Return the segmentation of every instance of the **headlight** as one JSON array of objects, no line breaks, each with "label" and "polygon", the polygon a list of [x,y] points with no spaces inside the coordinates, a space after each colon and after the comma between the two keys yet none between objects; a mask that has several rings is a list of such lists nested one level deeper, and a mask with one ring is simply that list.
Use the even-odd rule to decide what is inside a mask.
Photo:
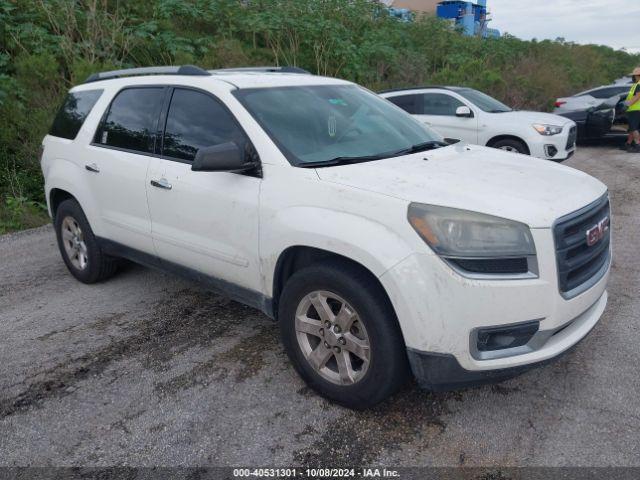
[{"label": "headlight", "polygon": [[540,134],[544,136],[551,136],[556,135],[561,133],[564,127],[559,126],[544,124],[532,124],[533,128]]},{"label": "headlight", "polygon": [[426,243],[439,255],[449,258],[490,258],[523,257],[535,255],[535,247],[529,227],[523,223],[470,211],[413,203],[409,206],[408,215],[409,222]]}]

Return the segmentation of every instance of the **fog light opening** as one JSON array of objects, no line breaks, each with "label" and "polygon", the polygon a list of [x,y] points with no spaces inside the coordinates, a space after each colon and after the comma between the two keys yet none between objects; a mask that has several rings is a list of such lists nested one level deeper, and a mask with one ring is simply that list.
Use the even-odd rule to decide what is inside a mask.
[{"label": "fog light opening", "polygon": [[556,156],[558,152],[558,150],[555,146],[551,145],[546,145],[545,148],[545,152],[547,156],[547,157],[552,158]]},{"label": "fog light opening", "polygon": [[526,345],[538,331],[540,326],[540,321],[535,321],[513,326],[495,327],[479,329],[477,333],[477,350],[481,352],[496,351],[519,347]]}]

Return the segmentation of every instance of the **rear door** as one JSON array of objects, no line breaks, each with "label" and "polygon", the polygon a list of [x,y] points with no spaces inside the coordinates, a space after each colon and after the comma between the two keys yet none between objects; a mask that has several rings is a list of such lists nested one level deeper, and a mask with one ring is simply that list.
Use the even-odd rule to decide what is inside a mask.
[{"label": "rear door", "polygon": [[193,172],[191,167],[198,149],[234,141],[244,151],[250,141],[225,105],[210,93],[185,87],[176,87],[171,89],[163,118],[163,140],[159,150],[160,158],[153,159],[147,177],[146,186],[151,213],[153,237],[158,255],[162,260],[196,271],[223,282],[228,287],[230,283],[252,291],[260,291],[260,280],[258,258],[258,216],[261,179],[251,175],[222,172]]},{"label": "rear door", "polygon": [[103,235],[108,239],[146,253],[153,254],[154,248],[151,236],[151,221],[146,194],[146,177],[157,139],[156,135],[160,113],[166,88],[154,86],[146,87],[126,88],[117,93],[101,121],[89,150],[90,154],[85,162],[85,175],[96,200],[103,225]]}]

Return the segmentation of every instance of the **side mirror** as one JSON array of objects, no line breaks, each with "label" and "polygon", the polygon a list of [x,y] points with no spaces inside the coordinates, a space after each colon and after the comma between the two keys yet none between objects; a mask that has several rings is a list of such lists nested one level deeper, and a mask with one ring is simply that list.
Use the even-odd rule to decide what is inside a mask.
[{"label": "side mirror", "polygon": [[192,171],[215,172],[228,172],[237,173],[255,169],[259,167],[259,161],[252,155],[247,155],[234,141],[213,146],[200,148],[195,157],[192,167]]},{"label": "side mirror", "polygon": [[456,116],[459,117],[473,118],[473,113],[469,107],[465,106],[461,106],[456,109]]},{"label": "side mirror", "polygon": [[444,138],[444,142],[448,144],[449,145],[457,144],[458,143],[462,141],[460,139],[452,138]]}]

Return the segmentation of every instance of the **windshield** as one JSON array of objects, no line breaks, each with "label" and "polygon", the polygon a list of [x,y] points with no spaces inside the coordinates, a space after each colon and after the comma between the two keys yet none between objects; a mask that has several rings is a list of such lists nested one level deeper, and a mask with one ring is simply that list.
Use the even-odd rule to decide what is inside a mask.
[{"label": "windshield", "polygon": [[301,86],[239,90],[233,93],[271,137],[293,165],[330,163],[337,160],[356,160],[365,161],[391,157],[406,153],[413,147],[430,142],[440,142],[443,138],[388,101],[356,85],[324,85],[320,86]]},{"label": "windshield", "polygon": [[503,113],[512,111],[511,108],[488,95],[479,91],[471,89],[461,89],[455,91],[459,94],[482,110],[489,113]]}]

